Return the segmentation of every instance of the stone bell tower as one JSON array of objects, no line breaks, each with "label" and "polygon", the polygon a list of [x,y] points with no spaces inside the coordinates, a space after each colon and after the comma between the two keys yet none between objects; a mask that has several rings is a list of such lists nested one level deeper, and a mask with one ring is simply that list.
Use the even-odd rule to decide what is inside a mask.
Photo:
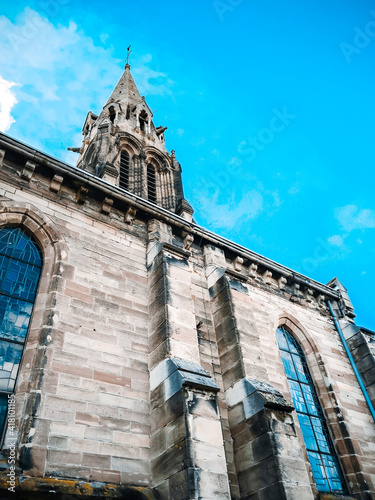
[{"label": "stone bell tower", "polygon": [[89,111],[82,130],[83,140],[81,148],[68,148],[79,153],[77,167],[93,174],[136,195],[183,217],[188,220],[192,220],[193,209],[184,198],[181,175],[181,168],[173,150],[169,154],[166,148],[164,134],[167,128],[162,126],[154,127],[153,114],[144,97],[141,96],[130,72],[130,65],[126,64],[121,78],[98,116]]}]

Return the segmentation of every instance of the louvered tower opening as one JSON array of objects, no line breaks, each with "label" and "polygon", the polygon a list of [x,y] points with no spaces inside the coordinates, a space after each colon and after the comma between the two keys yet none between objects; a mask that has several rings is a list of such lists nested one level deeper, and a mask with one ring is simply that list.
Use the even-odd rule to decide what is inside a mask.
[{"label": "louvered tower opening", "polygon": [[156,188],[156,180],[155,171],[154,167],[150,164],[148,164],[147,169],[147,182],[148,196],[148,200],[155,204],[157,203]]},{"label": "louvered tower opening", "polygon": [[121,151],[120,164],[120,171],[119,186],[124,189],[128,190],[129,188],[129,177],[130,163],[130,159],[129,154],[125,151]]}]

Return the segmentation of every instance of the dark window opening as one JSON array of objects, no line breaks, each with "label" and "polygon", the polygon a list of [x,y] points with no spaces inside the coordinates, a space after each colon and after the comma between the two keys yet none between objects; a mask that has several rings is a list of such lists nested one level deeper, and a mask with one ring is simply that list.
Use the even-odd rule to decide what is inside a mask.
[{"label": "dark window opening", "polygon": [[156,181],[155,170],[154,168],[150,163],[147,167],[147,182],[148,196],[148,200],[155,204],[157,203],[156,186]]},{"label": "dark window opening", "polygon": [[128,190],[129,188],[129,183],[130,163],[130,159],[129,154],[125,151],[121,151],[120,164],[120,169],[119,186],[124,189]]},{"label": "dark window opening", "polygon": [[114,123],[115,118],[116,116],[116,112],[113,106],[110,106],[109,109],[109,117],[111,122]]},{"label": "dark window opening", "polygon": [[277,329],[277,340],[285,371],[304,440],[308,456],[312,469],[314,478],[318,491],[324,492],[347,493],[338,461],[335,453],[326,422],[302,349],[292,335],[285,328],[281,327]]},{"label": "dark window opening", "polygon": [[143,109],[139,116],[139,120],[140,130],[142,131],[146,131],[147,120],[148,116],[146,112]]},{"label": "dark window opening", "polygon": [[0,438],[5,429],[8,406],[8,399],[14,390],[23,351],[28,331],[42,266],[42,254],[36,243],[19,228],[2,228],[0,232]]}]

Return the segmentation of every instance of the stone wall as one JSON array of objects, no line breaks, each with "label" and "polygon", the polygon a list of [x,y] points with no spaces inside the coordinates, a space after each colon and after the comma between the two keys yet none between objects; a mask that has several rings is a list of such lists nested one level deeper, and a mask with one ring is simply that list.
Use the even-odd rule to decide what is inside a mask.
[{"label": "stone wall", "polygon": [[[327,307],[326,296],[335,301],[338,293],[222,239],[187,221],[150,204],[71,168],[38,160],[31,164],[15,151],[1,157],[0,225],[20,225],[39,242],[44,254],[43,272],[16,391],[18,487],[23,491],[51,491],[101,497],[111,491],[112,497],[124,498],[265,500],[270,498],[307,499],[318,498],[274,333],[279,325],[287,327],[303,348],[352,499],[366,499],[375,497],[374,478],[375,427]],[[6,487],[6,457],[10,436],[5,438],[2,487]]]},{"label": "stone wall", "polygon": [[[105,215],[97,211],[93,218],[91,204],[79,205],[67,189],[65,196],[50,193],[47,199],[28,190],[2,185],[1,226],[20,223],[25,230],[32,231],[44,254],[44,270],[35,307],[16,394],[17,424],[19,431],[19,454],[21,466],[25,474],[33,476],[76,478],[83,480],[140,485],[150,485],[150,424],[148,353],[148,312],[146,250],[146,225],[138,220],[131,226],[117,221],[114,213],[110,224]],[[38,227],[53,230],[52,238],[48,239]],[[34,187],[44,180],[36,178]]]}]

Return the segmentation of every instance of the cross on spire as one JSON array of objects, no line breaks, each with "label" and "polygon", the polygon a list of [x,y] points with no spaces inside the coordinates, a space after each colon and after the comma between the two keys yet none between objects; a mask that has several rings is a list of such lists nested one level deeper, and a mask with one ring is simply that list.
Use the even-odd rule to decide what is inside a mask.
[{"label": "cross on spire", "polygon": [[129,64],[129,60],[130,54],[133,52],[130,50],[131,46],[130,44],[129,47],[127,49],[126,65],[126,66],[130,66]]}]

